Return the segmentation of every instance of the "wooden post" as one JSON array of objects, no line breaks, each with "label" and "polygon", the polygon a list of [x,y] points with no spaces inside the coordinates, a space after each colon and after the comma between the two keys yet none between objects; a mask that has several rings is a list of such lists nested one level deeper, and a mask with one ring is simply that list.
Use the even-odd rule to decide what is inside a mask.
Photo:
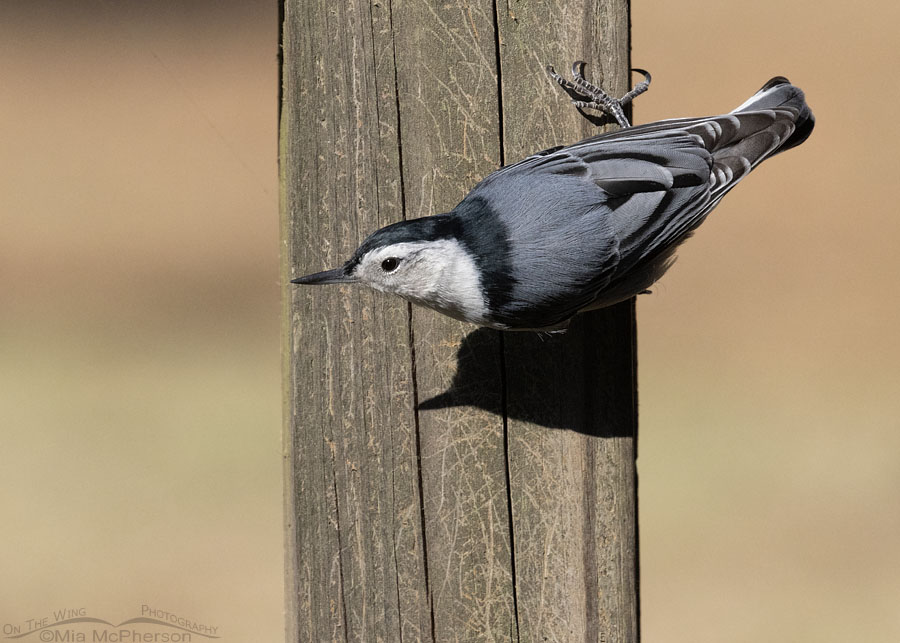
[{"label": "wooden post", "polygon": [[449,211],[483,175],[543,148],[575,141],[594,132],[543,74],[545,62],[567,71],[573,59],[586,59],[588,75],[616,95],[629,85],[629,18],[626,0],[491,1],[487,0],[350,0],[340,3],[284,0],[280,144],[283,237],[287,624],[287,641],[638,641],[635,334],[633,302],[578,317],[567,334],[551,337],[479,329],[356,286],[298,288],[287,283],[292,276],[339,265],[368,233],[393,221]]}]

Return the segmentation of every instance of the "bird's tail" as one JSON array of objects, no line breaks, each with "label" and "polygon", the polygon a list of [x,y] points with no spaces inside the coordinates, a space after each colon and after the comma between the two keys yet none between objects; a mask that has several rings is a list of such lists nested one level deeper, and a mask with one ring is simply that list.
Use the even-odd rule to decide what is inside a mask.
[{"label": "bird's tail", "polygon": [[793,132],[771,152],[768,156],[785,151],[803,143],[809,136],[814,128],[815,120],[814,116],[806,103],[803,91],[791,84],[787,77],[777,76],[768,81],[761,89],[743,104],[731,113],[736,113],[761,110],[787,110],[793,113]]},{"label": "bird's tail", "polygon": [[[815,119],[805,100],[804,93],[785,78],[779,76],[770,80],[755,94],[743,104],[729,114],[710,119],[701,127],[689,128],[702,137],[712,157],[711,195],[716,202],[763,160],[800,144],[808,138],[814,126]],[[700,130],[714,128],[706,133]]]}]

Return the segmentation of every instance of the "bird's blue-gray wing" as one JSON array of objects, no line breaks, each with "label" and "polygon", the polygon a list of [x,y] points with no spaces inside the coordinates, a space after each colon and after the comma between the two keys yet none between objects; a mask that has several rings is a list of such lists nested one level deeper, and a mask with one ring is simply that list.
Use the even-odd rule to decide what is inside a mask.
[{"label": "bird's blue-gray wing", "polygon": [[732,113],[715,117],[663,121],[620,131],[587,140],[565,149],[568,156],[583,163],[589,171],[588,178],[596,183],[606,194],[620,247],[620,261],[614,282],[620,281],[627,272],[644,268],[664,256],[663,265],[656,264],[654,281],[668,265],[675,247],[689,236],[726,194],[760,162],[778,151],[794,133],[798,109],[791,104],[776,108]]}]

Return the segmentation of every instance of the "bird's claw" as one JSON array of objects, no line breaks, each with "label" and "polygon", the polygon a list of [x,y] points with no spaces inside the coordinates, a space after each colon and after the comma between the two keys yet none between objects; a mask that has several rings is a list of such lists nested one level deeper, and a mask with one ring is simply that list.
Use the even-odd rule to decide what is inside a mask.
[{"label": "bird's claw", "polygon": [[633,89],[618,99],[612,97],[600,88],[589,81],[583,76],[584,61],[575,61],[572,66],[572,81],[567,80],[557,73],[551,65],[546,66],[547,74],[570,95],[573,104],[580,111],[585,108],[599,110],[613,117],[622,128],[627,128],[631,125],[624,112],[624,106],[648,89],[651,81],[651,75],[646,70],[635,68],[631,71],[644,74],[644,80],[635,85]]}]

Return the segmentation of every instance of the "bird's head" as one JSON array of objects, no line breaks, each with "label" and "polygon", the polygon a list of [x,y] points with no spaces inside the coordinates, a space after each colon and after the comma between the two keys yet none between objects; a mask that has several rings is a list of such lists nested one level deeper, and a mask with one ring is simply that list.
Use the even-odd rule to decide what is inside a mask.
[{"label": "bird's head", "polygon": [[400,222],[378,230],[366,239],[342,267],[291,280],[296,284],[362,283],[377,290],[400,296],[415,303],[427,306],[456,318],[484,324],[487,310],[475,257],[460,240],[456,230],[457,224],[449,214],[432,217]]}]

